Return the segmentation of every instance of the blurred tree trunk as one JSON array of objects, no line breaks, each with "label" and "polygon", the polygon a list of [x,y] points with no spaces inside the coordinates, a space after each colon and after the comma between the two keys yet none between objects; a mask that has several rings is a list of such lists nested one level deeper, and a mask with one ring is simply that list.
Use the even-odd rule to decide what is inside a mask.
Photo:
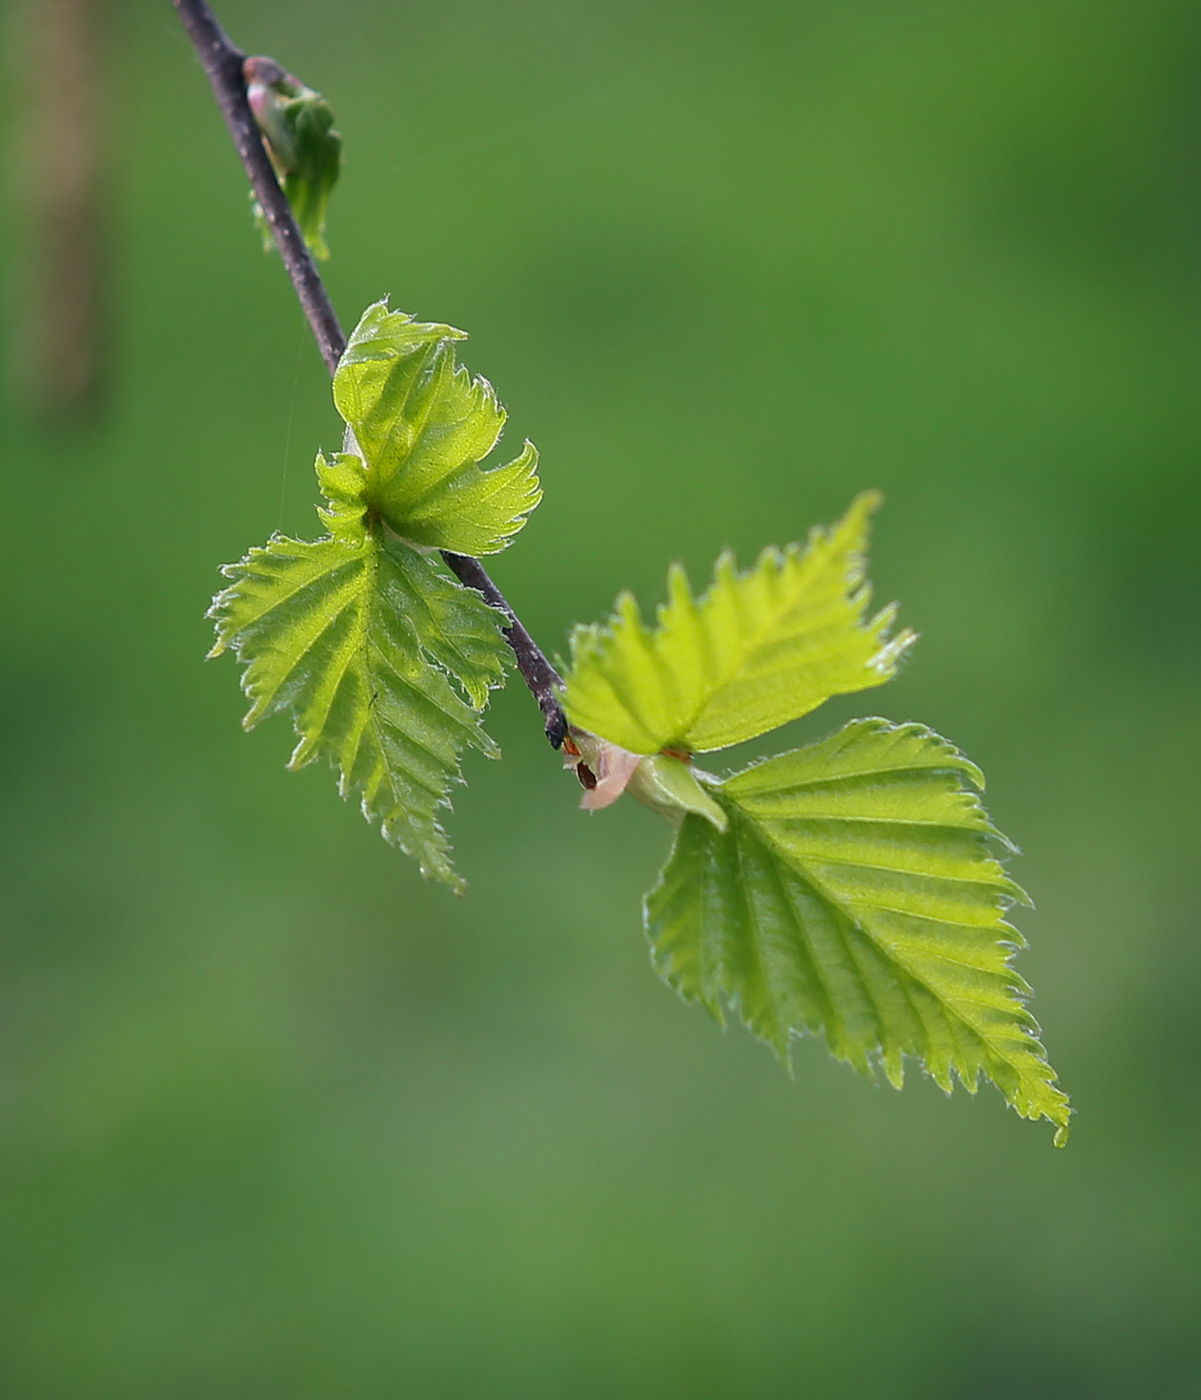
[{"label": "blurred tree trunk", "polygon": [[102,77],[107,0],[28,0],[20,45],[22,71],[17,74],[25,111],[18,168],[25,221],[16,370],[21,399],[34,413],[56,422],[78,420],[96,413],[104,388],[105,274],[103,213],[104,169],[104,86]]}]

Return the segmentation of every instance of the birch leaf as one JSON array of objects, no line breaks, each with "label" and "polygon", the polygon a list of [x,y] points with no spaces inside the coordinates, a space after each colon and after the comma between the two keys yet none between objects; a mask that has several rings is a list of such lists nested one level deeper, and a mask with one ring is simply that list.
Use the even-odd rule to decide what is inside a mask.
[{"label": "birch leaf", "polygon": [[870,590],[864,581],[868,521],[880,498],[868,493],[855,500],[844,519],[829,530],[815,529],[805,548],[766,549],[752,569],[740,574],[728,552],[719,558],[710,590],[695,600],[682,567],[674,566],[669,575],[669,601],[659,609],[657,628],[647,629],[632,594],[623,594],[607,624],[576,627],[571,639],[572,663],[563,694],[566,711],[573,724],[631,752],[648,755],[666,748],[697,752],[719,749],[759,735],[806,714],[832,696],[879,686],[894,676],[898,661],[915,637],[909,632],[888,638],[896,611],[891,607],[867,618]]},{"label": "birch leaf", "polygon": [[500,752],[481,726],[479,714],[491,688],[501,683],[508,650],[499,629],[503,618],[476,594],[440,572],[434,560],[392,536],[372,516],[364,501],[365,474],[357,457],[343,454],[316,464],[327,506],[321,513],[330,534],[311,543],[278,536],[222,571],[231,582],[209,610],[218,627],[214,655],[231,648],[245,667],[242,686],[252,703],[243,723],[248,730],[271,713],[290,713],[299,739],[288,766],[295,769],[323,756],[336,767],[342,796],[357,795],[367,820],[379,821],[384,837],[418,861],[422,873],[462,890],[438,816],[460,774],[459,756],[470,747],[496,758]]},{"label": "birch leaf", "polygon": [[489,383],[456,364],[455,343],[466,335],[446,325],[421,323],[381,302],[368,308],[350,338],[334,379],[334,399],[367,468],[364,500],[391,530],[411,544],[475,556],[502,551],[541,499],[536,450],[528,441],[519,456],[507,465],[485,470],[479,466],[498,443],[506,415]]},{"label": "birch leaf", "polygon": [[979,770],[943,739],[919,725],[857,719],[824,741],[753,765],[708,789],[729,818],[725,832],[697,814],[683,817],[669,862],[645,903],[646,924],[657,968],[684,997],[701,1002],[719,1019],[731,1010],[787,1061],[794,1036],[822,1032],[832,1053],[870,1075],[877,1063],[899,1088],[905,1055],[913,1056],[948,1093],[955,1076],[973,1092],[981,1075],[991,1080],[1021,1117],[1050,1119],[1062,1144],[1069,1122],[1068,1098],[1057,1088],[1025,1001],[1030,989],[1009,963],[1022,938],[1004,917],[1010,905],[1026,897],[1005,873],[991,847],[1000,841],[975,791],[983,785]]}]

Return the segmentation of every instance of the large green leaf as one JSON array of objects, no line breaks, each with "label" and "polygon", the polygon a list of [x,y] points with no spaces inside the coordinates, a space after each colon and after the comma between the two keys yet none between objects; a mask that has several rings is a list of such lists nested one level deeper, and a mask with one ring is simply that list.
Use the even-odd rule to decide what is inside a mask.
[{"label": "large green leaf", "polygon": [[973,1092],[980,1073],[992,1080],[1020,1115],[1049,1118],[1065,1137],[1070,1109],[1037,1039],[1038,1029],[1023,1002],[1030,989],[1009,963],[1022,938],[1003,917],[1010,904],[1024,898],[989,848],[1000,839],[975,795],[982,776],[953,746],[920,725],[857,720],[821,743],[757,763],[709,789],[729,818],[725,833],[701,815],[684,816],[670,859],[644,907],[655,962],[668,983],[721,1018],[728,1007],[787,1060],[791,1039],[805,1031],[824,1032],[831,1052],[868,1074],[878,1062],[892,1083],[901,1084],[904,1054],[918,1057],[936,1082],[949,1092],[953,1073]]},{"label": "large green leaf", "polygon": [[478,720],[490,689],[501,682],[508,649],[498,628],[504,619],[475,593],[440,572],[432,559],[392,536],[372,518],[363,501],[364,473],[357,457],[342,455],[316,463],[328,507],[320,513],[331,534],[311,543],[278,536],[223,571],[232,584],[216,597],[210,613],[218,626],[213,655],[231,647],[246,667],[241,685],[253,703],[243,723],[248,729],[275,711],[290,711],[299,739],[289,765],[294,769],[324,755],[338,768],[341,795],[358,794],[365,817],[380,821],[384,836],[418,861],[423,873],[463,888],[449,860],[449,842],[436,817],[459,773],[459,755],[468,748],[500,756]]},{"label": "large green leaf", "polygon": [[830,530],[814,530],[805,549],[765,550],[752,570],[739,574],[729,553],[719,558],[712,587],[695,601],[682,568],[674,565],[669,575],[669,601],[659,609],[657,629],[647,630],[633,596],[623,593],[608,624],[577,627],[571,637],[572,663],[563,702],[572,723],[632,752],[649,755],[669,747],[701,752],[725,747],[767,732],[812,710],[832,696],[881,685],[894,675],[898,659],[914,638],[908,631],[888,640],[895,609],[888,608],[866,620],[870,591],[864,581],[868,521],[879,497],[868,493],[856,499],[844,519]]},{"label": "large green leaf", "polygon": [[488,382],[456,365],[454,343],[465,334],[446,325],[420,323],[380,302],[368,308],[350,338],[334,379],[334,401],[354,436],[347,449],[360,451],[368,466],[365,501],[392,530],[410,543],[476,556],[503,550],[540,500],[536,451],[528,441],[518,458],[506,466],[483,471],[478,464],[496,447],[506,416]]}]

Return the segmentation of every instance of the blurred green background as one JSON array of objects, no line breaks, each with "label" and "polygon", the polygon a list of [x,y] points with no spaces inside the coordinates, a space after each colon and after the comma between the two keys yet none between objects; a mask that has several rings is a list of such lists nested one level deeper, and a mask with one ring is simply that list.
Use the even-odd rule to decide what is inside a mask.
[{"label": "blurred green background", "polygon": [[675,557],[701,582],[722,545],[751,557],[834,517],[862,487],[885,490],[872,573],[924,640],[897,684],[811,715],[784,738],[800,743],[861,712],[929,722],[986,768],[992,814],[1027,852],[1011,868],[1037,899],[1020,964],[1078,1119],[1065,1152],[986,1090],[949,1099],[915,1072],[903,1094],[869,1085],[805,1040],[791,1081],[761,1046],[674,999],[648,969],[638,905],[669,845],[666,825],[632,803],[586,818],[519,684],[493,710],[505,762],[473,761],[450,821],[468,897],[428,885],[335,795],[328,770],[287,775],[285,722],[243,736],[234,664],[202,664],[217,568],[278,528],[314,535],[312,455],[339,442],[327,382],[277,261],[260,254],[239,169],[201,73],[165,0],[125,0],[114,10],[113,325],[108,416],[88,432],[47,433],[11,397],[4,411],[0,1039],[0,1394],[13,1400],[611,1400],[859,1400],[1173,1399],[1201,1394],[1197,653],[1201,323],[1201,9],[1182,0],[509,0],[430,5],[227,0],[220,13],[241,46],[273,55],[332,100],[348,153],[331,212],[329,286],[347,323],[373,298],[471,331],[464,353],[542,450],[546,501],[494,575],[548,649],[629,585],[651,606]]}]

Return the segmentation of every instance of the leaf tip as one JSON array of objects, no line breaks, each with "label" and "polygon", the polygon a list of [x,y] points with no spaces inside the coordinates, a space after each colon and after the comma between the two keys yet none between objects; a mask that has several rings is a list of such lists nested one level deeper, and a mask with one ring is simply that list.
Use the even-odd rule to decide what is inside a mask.
[{"label": "leaf tip", "polygon": [[858,493],[852,501],[847,513],[847,520],[853,519],[858,523],[866,523],[867,519],[881,508],[885,499],[883,492],[878,489],[873,488]]},{"label": "leaf tip", "polygon": [[[1048,1085],[1057,1100],[1050,1112],[1044,1108],[1043,1114],[1055,1127],[1053,1145],[1058,1148],[1066,1146],[1070,1134],[1071,1120],[1075,1113],[1066,1094],[1064,1094],[1054,1082]],[[1052,1074],[1052,1081],[1056,1077]]]}]

